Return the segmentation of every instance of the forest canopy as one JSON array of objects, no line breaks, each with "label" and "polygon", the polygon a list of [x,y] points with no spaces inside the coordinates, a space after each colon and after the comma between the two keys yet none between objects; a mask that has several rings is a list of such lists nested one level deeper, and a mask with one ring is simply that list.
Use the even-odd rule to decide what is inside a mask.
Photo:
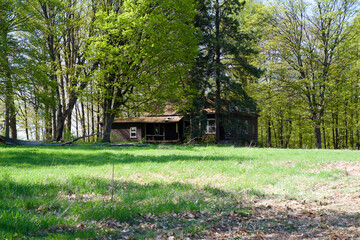
[{"label": "forest canopy", "polygon": [[239,1],[207,0],[156,1],[144,0],[51,0],[0,0],[0,136],[40,141],[59,141],[103,131],[102,138],[92,137],[89,141],[109,141],[112,123],[115,117],[134,117],[152,111],[168,102],[195,114],[205,99],[214,99],[217,120],[221,118],[221,106],[223,102],[230,102],[243,107],[255,107],[259,117],[259,145],[271,147],[312,148],[360,148],[360,25],[359,2],[354,0]]}]

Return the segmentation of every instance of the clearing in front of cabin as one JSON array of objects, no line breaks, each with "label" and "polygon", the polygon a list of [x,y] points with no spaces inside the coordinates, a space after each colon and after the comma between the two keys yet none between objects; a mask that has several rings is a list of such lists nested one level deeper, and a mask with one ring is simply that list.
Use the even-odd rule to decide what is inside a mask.
[{"label": "clearing in front of cabin", "polygon": [[165,239],[238,238],[249,239],[268,238],[272,239],[311,238],[331,239],[336,238],[360,238],[360,152],[356,151],[271,149],[251,148],[227,146],[200,146],[155,145],[148,147],[112,147],[108,148],[76,146],[68,147],[46,147],[0,146],[0,237],[11,239],[26,238],[65,239],[82,238],[105,239]]}]

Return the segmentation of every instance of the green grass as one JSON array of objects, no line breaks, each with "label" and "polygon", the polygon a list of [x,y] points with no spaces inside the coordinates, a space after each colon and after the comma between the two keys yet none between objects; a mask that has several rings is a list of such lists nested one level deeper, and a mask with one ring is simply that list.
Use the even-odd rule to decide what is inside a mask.
[{"label": "green grass", "polygon": [[[288,197],[297,198],[315,199],[325,194],[311,191],[313,185],[331,182],[345,181],[349,178],[343,171],[331,169],[321,170],[321,166],[340,161],[360,161],[360,152],[352,151],[317,150],[267,149],[224,146],[198,146],[157,145],[148,147],[87,147],[83,146],[63,147],[34,147],[0,146],[0,238],[41,238],[52,239],[97,238],[122,234],[114,230],[104,231],[101,224],[109,220],[121,223],[136,223],[150,215],[156,218],[166,217],[178,214],[201,212],[214,214],[226,211],[251,212],[242,206],[243,198],[275,196],[280,199]],[[201,232],[207,227],[202,223],[196,229],[184,221],[184,232]],[[150,228],[133,234],[138,238],[149,238],[154,237]],[[175,219],[169,218],[168,224],[179,224]],[[113,183],[112,178],[113,165],[115,170]]]}]

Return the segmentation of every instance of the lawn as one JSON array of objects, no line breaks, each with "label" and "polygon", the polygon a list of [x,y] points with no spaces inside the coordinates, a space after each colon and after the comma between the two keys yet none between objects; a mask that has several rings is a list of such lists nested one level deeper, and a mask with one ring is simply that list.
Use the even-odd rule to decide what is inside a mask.
[{"label": "lawn", "polygon": [[196,239],[207,238],[229,239],[233,238],[250,239],[268,238],[272,239],[305,238],[360,238],[360,151],[271,149],[224,146],[153,145],[149,147],[93,147],[89,146],[51,147],[0,146],[0,238],[17,239],[41,238],[48,239]]}]

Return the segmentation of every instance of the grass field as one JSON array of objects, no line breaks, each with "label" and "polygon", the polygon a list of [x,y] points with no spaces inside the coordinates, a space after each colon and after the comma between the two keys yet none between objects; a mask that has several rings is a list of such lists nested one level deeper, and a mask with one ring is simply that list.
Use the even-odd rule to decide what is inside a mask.
[{"label": "grass field", "polygon": [[317,238],[331,239],[337,237],[360,238],[360,211],[360,151],[268,149],[224,146],[155,145],[148,147],[34,147],[0,146],[0,239],[27,239],[31,238],[60,239],[202,239],[229,239],[233,238],[252,239],[270,238],[274,239],[303,238]]}]

